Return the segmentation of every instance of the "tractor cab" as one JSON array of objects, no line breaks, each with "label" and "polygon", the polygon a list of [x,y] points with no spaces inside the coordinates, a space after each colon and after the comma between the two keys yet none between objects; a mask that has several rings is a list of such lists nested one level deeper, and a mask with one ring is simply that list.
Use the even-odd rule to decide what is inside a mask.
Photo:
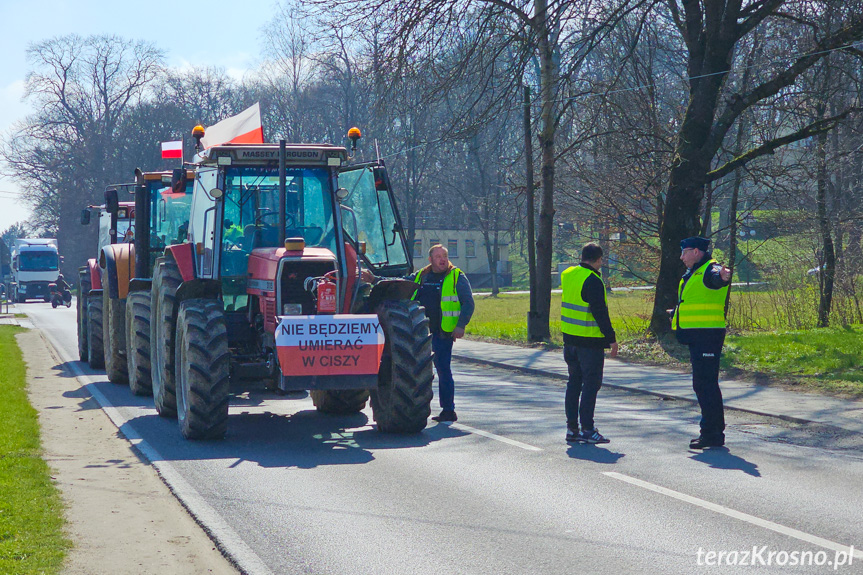
[{"label": "tractor cab", "polygon": [[[261,315],[266,331],[274,332],[278,315],[306,315],[320,313],[351,313],[361,306],[360,273],[365,268],[380,276],[401,276],[410,272],[412,266],[384,167],[377,163],[349,166],[346,148],[324,145],[286,146],[283,179],[279,167],[279,145],[273,144],[219,146],[208,149],[197,172],[189,238],[198,253],[196,277],[218,279],[225,311],[230,314]],[[322,308],[316,287],[331,282],[335,287],[334,307]]]}]

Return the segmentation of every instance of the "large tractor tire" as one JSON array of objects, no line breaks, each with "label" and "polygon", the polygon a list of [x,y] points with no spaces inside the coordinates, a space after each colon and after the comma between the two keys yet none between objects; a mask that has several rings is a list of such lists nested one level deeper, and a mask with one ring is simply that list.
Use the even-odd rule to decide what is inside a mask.
[{"label": "large tractor tire", "polygon": [[84,362],[88,361],[87,299],[91,286],[89,275],[86,271],[81,271],[79,275],[77,306],[77,323],[78,345],[79,357],[80,361]]},{"label": "large tractor tire", "polygon": [[150,331],[151,353],[151,380],[155,407],[160,416],[170,418],[177,416],[176,389],[174,371],[174,344],[176,329],[175,321],[176,293],[182,279],[175,261],[169,257],[158,259],[155,267],[152,288],[153,298],[151,302],[152,311]]},{"label": "large tractor tire", "polygon": [[425,429],[431,411],[430,404],[433,396],[432,383],[433,378],[431,340],[428,325],[428,320],[422,307],[416,301],[386,301],[377,308],[377,313],[385,335],[385,345],[378,378],[378,388],[371,391],[371,404],[374,418],[380,431],[392,433],[415,433]]},{"label": "large tractor tire", "polygon": [[143,396],[152,395],[152,389],[150,355],[151,295],[149,291],[139,291],[129,293],[126,305],[126,356],[130,390],[136,395]]},{"label": "large tractor tire", "polygon": [[360,389],[355,390],[311,390],[310,393],[314,405],[318,411],[331,414],[351,414],[361,412],[365,407],[370,395],[368,390]]},{"label": "large tractor tire", "polygon": [[227,432],[230,358],[225,318],[221,302],[217,300],[192,299],[181,302],[178,314],[175,353],[175,380],[177,384],[177,413],[179,426],[182,434],[186,439],[221,439]]},{"label": "large tractor tire", "polygon": [[103,293],[103,310],[104,314],[103,325],[103,337],[105,364],[105,368],[108,378],[112,383],[124,385],[128,383],[125,337],[125,314],[126,300],[110,298],[109,290],[105,289]]},{"label": "large tractor tire", "polygon": [[103,308],[102,293],[97,292],[93,294],[89,294],[86,301],[87,311],[87,336],[88,362],[91,368],[98,369],[104,368],[103,327]]}]

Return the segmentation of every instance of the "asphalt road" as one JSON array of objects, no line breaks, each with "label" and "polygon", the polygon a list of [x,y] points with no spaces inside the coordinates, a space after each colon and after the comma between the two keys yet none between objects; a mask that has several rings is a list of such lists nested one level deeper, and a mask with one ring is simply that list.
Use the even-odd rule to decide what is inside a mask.
[{"label": "asphalt road", "polygon": [[238,393],[231,403],[228,438],[217,442],[184,442],[173,420],[159,418],[149,398],[140,398],[76,361],[75,308],[54,310],[47,304],[20,305],[94,395],[124,435],[148,458],[181,500],[229,556],[247,573],[409,574],[598,573],[863,573],[863,450],[858,439],[751,415],[729,413],[728,449],[690,453],[687,441],[697,433],[698,412],[688,404],[606,389],[601,392],[596,415],[598,428],[613,441],[607,446],[568,445],[564,442],[563,387],[560,382],[475,365],[455,364],[458,424],[432,424],[418,436],[394,436],[377,433],[369,409],[358,415],[341,417],[318,415],[308,397],[282,398],[260,388]]}]

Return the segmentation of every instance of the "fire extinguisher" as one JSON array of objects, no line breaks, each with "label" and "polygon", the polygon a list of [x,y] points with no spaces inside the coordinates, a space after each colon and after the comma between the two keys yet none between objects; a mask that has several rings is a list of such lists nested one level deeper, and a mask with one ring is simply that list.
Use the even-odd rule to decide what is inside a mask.
[{"label": "fire extinguisher", "polygon": [[322,278],[317,285],[317,311],[320,315],[322,313],[329,314],[335,314],[336,310],[337,288],[334,282]]}]

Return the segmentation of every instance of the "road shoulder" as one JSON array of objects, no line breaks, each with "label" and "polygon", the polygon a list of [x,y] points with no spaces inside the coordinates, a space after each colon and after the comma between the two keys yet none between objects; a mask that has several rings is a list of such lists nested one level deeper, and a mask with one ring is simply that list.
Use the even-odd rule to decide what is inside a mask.
[{"label": "road shoulder", "polygon": [[148,573],[167,575],[195,573],[234,575],[239,573],[218,550],[212,541],[173,496],[152,468],[140,460],[85,387],[62,364],[38,330],[29,330],[17,336],[27,367],[28,392],[31,404],[39,412],[44,458],[52,469],[52,476],[66,503],[67,533],[74,545],[68,556],[63,573],[67,575],[118,575]]}]

